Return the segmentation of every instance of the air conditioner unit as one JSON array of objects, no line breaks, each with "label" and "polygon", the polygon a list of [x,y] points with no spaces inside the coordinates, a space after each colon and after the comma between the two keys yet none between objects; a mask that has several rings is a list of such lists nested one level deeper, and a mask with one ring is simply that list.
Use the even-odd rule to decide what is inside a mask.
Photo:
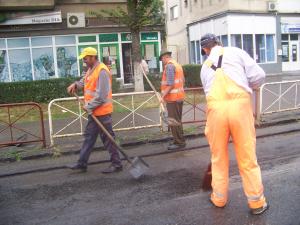
[{"label": "air conditioner unit", "polygon": [[67,13],[67,24],[68,28],[76,28],[85,27],[85,14],[83,13]]},{"label": "air conditioner unit", "polygon": [[277,11],[277,6],[276,2],[272,1],[268,2],[267,1],[268,11],[272,12],[270,11]]}]

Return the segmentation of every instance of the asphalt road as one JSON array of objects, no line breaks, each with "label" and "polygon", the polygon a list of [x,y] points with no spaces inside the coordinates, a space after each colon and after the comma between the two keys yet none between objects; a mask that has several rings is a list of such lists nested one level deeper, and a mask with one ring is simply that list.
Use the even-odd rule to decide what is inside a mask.
[{"label": "asphalt road", "polygon": [[[211,205],[208,200],[209,193],[200,189],[201,180],[209,158],[209,149],[205,148],[147,157],[145,159],[152,167],[146,177],[139,181],[133,180],[126,171],[112,175],[101,175],[100,170],[108,165],[104,163],[90,166],[87,174],[72,173],[68,170],[64,169],[3,178],[0,179],[0,224],[7,225],[41,225],[71,224],[80,225],[117,225],[121,224],[136,225],[271,225],[300,225],[300,175],[299,171],[300,161],[300,132],[257,139],[257,153],[262,170],[266,196],[271,206],[268,212],[260,216],[253,216],[249,214],[246,199],[243,192],[241,183],[233,153],[231,155],[230,186],[230,201],[226,208],[218,209]],[[148,145],[142,148],[154,149],[156,145]],[[43,164],[43,159],[38,161]]]}]

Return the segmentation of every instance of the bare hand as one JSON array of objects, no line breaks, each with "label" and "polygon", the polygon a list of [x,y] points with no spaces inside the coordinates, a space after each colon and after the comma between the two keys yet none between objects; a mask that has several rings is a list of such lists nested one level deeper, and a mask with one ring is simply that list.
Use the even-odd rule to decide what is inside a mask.
[{"label": "bare hand", "polygon": [[74,83],[70,85],[67,89],[68,93],[70,94],[74,94],[76,91],[76,84]]}]

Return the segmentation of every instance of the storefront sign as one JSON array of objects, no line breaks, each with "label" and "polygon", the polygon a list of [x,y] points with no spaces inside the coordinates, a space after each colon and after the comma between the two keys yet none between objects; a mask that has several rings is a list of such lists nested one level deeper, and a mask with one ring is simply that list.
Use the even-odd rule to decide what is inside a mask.
[{"label": "storefront sign", "polygon": [[284,33],[300,33],[300,24],[282,24],[281,27],[281,32]]},{"label": "storefront sign", "polygon": [[116,33],[112,34],[99,34],[99,41],[102,42],[118,42],[118,34]]},{"label": "storefront sign", "polygon": [[132,37],[130,33],[121,33],[121,40],[124,41],[132,41]]},{"label": "storefront sign", "polygon": [[14,13],[9,15],[4,22],[0,23],[0,25],[15,25],[34,24],[39,24],[56,23],[60,23],[62,22],[61,11],[57,11],[55,12],[51,12],[35,14],[31,13],[30,15],[28,12],[24,13]]},{"label": "storefront sign", "polygon": [[147,41],[158,40],[158,33],[156,32],[150,32],[146,33],[141,33],[141,40],[143,41]]}]

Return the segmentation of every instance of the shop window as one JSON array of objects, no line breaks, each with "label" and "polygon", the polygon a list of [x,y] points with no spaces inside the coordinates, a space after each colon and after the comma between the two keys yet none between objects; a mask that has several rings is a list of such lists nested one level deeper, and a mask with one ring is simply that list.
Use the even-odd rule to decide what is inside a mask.
[{"label": "shop window", "polygon": [[55,39],[55,44],[58,45],[63,45],[76,44],[76,40],[74,35],[69,35],[67,36],[56,36]]},{"label": "shop window", "polygon": [[282,40],[288,41],[289,39],[288,34],[282,34],[281,37]]},{"label": "shop window", "polygon": [[235,47],[242,48],[241,35],[239,34],[232,34],[231,37],[231,46]]},{"label": "shop window", "polygon": [[32,70],[31,61],[30,50],[28,49],[18,49],[14,50],[9,50],[10,72],[11,71],[13,81],[28,81],[33,79],[32,76]]},{"label": "shop window", "polygon": [[246,34],[242,35],[243,37],[243,50],[245,50],[253,59],[253,35],[251,34]]},{"label": "shop window", "polygon": [[8,48],[16,48],[29,47],[29,38],[16,38],[12,39],[8,39],[7,41],[8,45]]},{"label": "shop window", "polygon": [[158,58],[156,57],[157,55],[156,51],[157,47],[156,43],[152,43],[150,44],[144,43],[144,57],[146,61],[147,62],[149,67],[149,71],[152,73],[158,72],[159,70]]},{"label": "shop window", "polygon": [[221,42],[224,47],[227,47],[228,45],[228,36],[226,35],[222,35],[221,38]]},{"label": "shop window", "polygon": [[78,76],[78,69],[77,58],[76,47],[70,46],[65,47],[61,46],[62,47],[56,47],[57,67],[57,72],[59,77],[74,77]]},{"label": "shop window", "polygon": [[296,40],[297,42],[298,38],[298,34],[290,34],[290,39],[291,41]]},{"label": "shop window", "polygon": [[32,49],[32,53],[34,69],[34,74],[35,80],[39,80],[52,78],[55,77],[54,61],[53,56],[53,51],[52,47],[50,48],[36,48]]},{"label": "shop window", "polygon": [[118,45],[116,44],[103,44],[105,45],[100,45],[100,49],[101,61],[109,67],[112,74],[118,78],[120,78],[121,77],[119,69],[119,54]]},{"label": "shop window", "polygon": [[196,63],[196,58],[195,45],[195,41],[191,41],[191,47],[190,45],[191,52],[190,50],[191,54],[191,63],[194,64]]},{"label": "shop window", "polygon": [[5,49],[6,48],[5,39],[0,39],[0,49]]},{"label": "shop window", "polygon": [[196,41],[196,52],[197,58],[196,62],[197,64],[201,64],[201,54],[200,41],[198,41],[200,40]]},{"label": "shop window", "polygon": [[179,13],[178,10],[178,8],[179,10],[178,5],[176,5],[170,8],[170,20],[174,20],[174,19],[178,18]]},{"label": "shop window", "polygon": [[0,82],[9,82],[10,80],[8,70],[7,53],[7,51],[5,50],[0,50]]},{"label": "shop window", "polygon": [[256,59],[258,63],[262,63],[266,62],[265,53],[266,52],[265,45],[265,38],[263,34],[257,34],[255,35],[256,45]]},{"label": "shop window", "polygon": [[266,35],[266,48],[267,60],[268,62],[275,61],[275,53],[274,46],[275,48],[274,43],[274,35]]},{"label": "shop window", "polygon": [[33,47],[38,46],[52,46],[52,37],[32,37],[31,40],[31,44]]}]

